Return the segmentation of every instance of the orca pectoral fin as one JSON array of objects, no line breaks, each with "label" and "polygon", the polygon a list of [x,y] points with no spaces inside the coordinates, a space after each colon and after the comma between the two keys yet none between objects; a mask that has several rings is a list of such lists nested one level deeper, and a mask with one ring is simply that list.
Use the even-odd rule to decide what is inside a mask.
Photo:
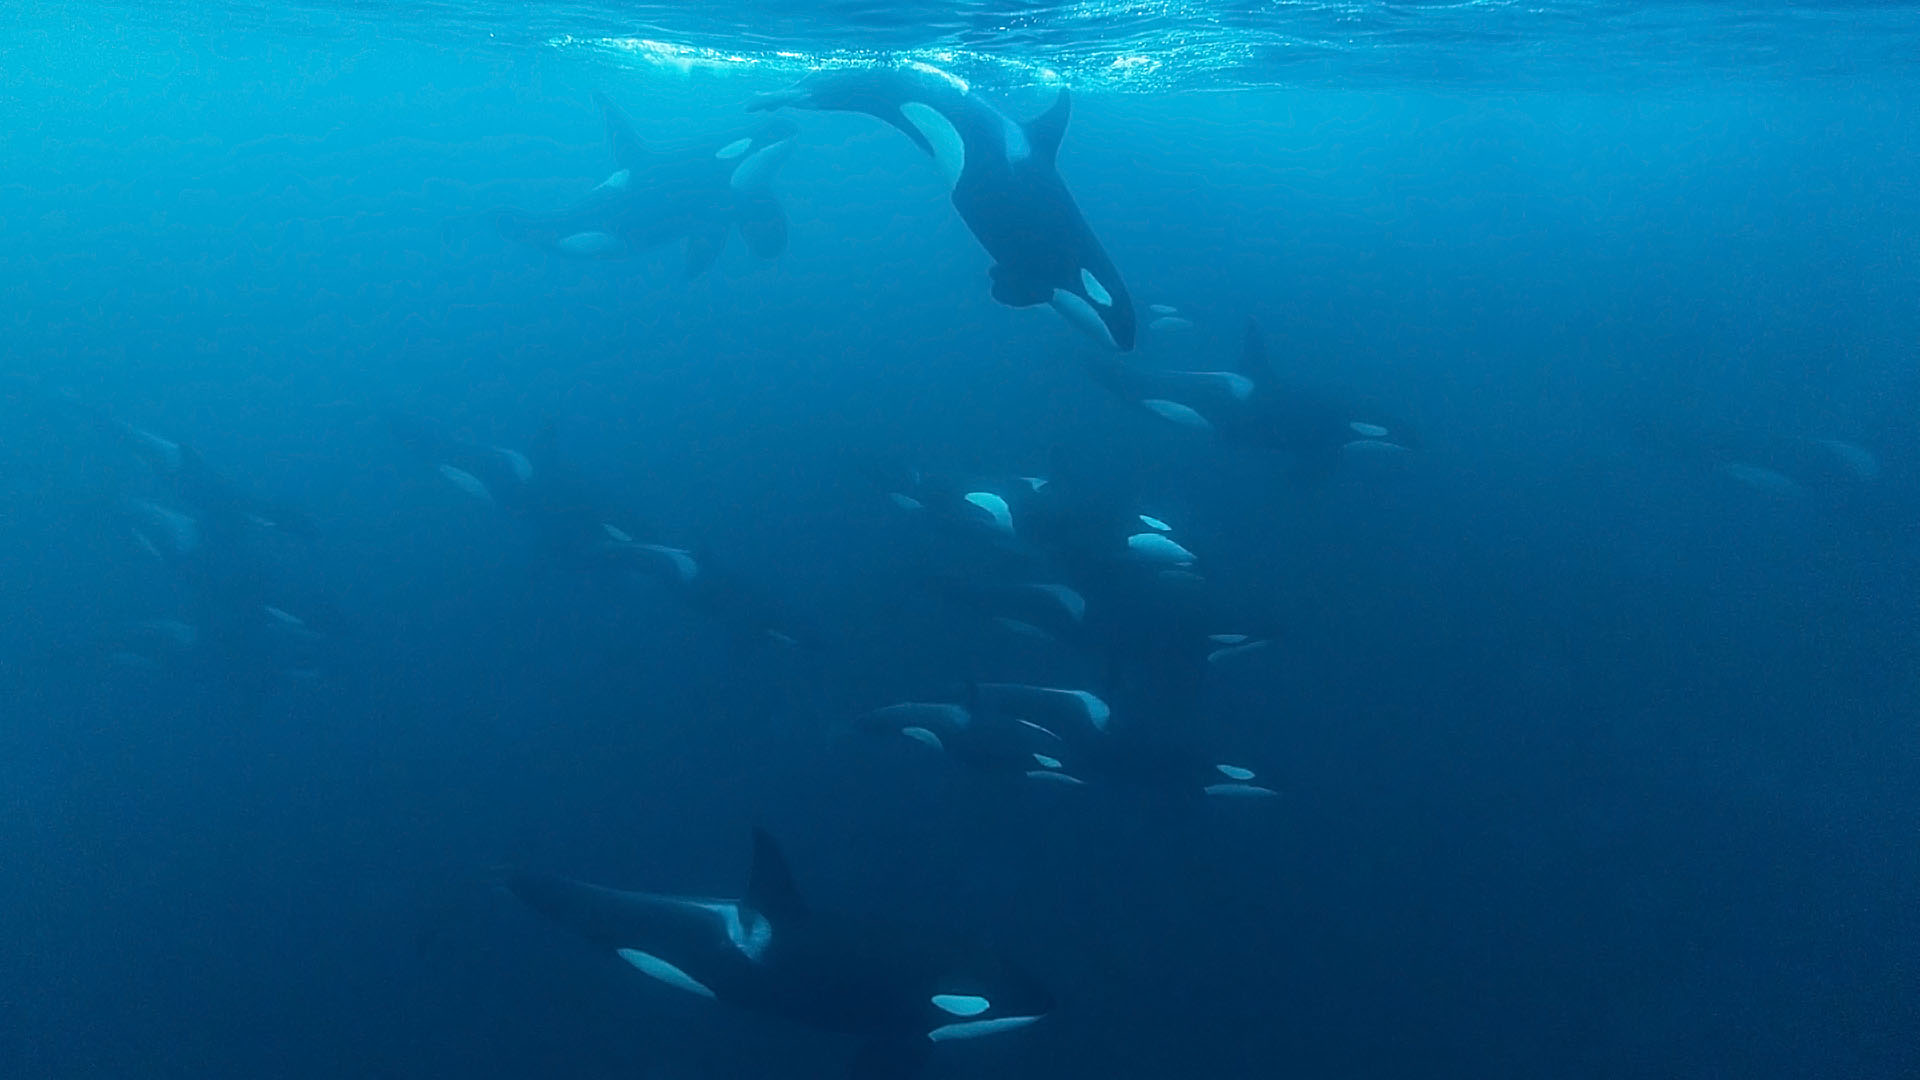
[{"label": "orca pectoral fin", "polygon": [[932,1048],[932,1042],[924,1036],[907,1035],[898,1037],[878,1039],[864,1045],[856,1055],[849,1073],[851,1080],[911,1080],[921,1071]]},{"label": "orca pectoral fin", "polygon": [[777,198],[766,192],[738,196],[737,226],[752,256],[762,259],[773,259],[782,254],[787,247],[788,235],[787,217]]},{"label": "orca pectoral fin", "polygon": [[723,228],[688,235],[685,244],[685,279],[694,280],[707,272],[718,259],[724,248],[726,235]]},{"label": "orca pectoral fin", "polygon": [[1021,276],[997,264],[988,270],[992,282],[991,297],[997,302],[1010,307],[1021,308],[1033,306],[1048,302],[1052,297],[1053,289],[1045,283]]}]

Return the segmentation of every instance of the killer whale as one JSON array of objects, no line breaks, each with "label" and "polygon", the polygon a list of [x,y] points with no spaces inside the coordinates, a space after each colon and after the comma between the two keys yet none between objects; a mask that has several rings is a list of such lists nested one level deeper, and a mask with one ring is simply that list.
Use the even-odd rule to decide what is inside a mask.
[{"label": "killer whale", "polygon": [[1247,319],[1236,366],[1228,370],[1168,370],[1143,368],[1111,357],[1091,360],[1088,368],[1096,381],[1120,398],[1178,426],[1205,432],[1226,445],[1277,452],[1290,459],[1298,476],[1314,479],[1334,472],[1346,456],[1372,452],[1394,453],[1418,446],[1409,424],[1343,396],[1280,378],[1270,359],[1264,333],[1256,320]]},{"label": "killer whale", "polygon": [[1753,431],[1682,422],[1645,411],[1627,416],[1622,429],[1631,445],[1646,454],[1676,466],[1717,474],[1751,490],[1776,497],[1844,496],[1879,484],[1885,469],[1878,455],[1859,443],[1816,435]]},{"label": "killer whale", "polygon": [[737,230],[753,256],[770,260],[786,250],[788,220],[769,183],[791,152],[796,125],[780,117],[696,147],[673,151],[651,148],[642,142],[628,115],[603,94],[595,92],[616,170],[572,206],[544,213],[505,207],[490,213],[496,227],[510,239],[569,258],[614,259],[629,257],[675,242],[684,243],[684,269],[689,280],[703,274],[719,258],[730,230]]},{"label": "killer whale", "polygon": [[153,507],[163,502],[192,519],[197,530],[218,537],[236,536],[249,531],[280,535],[311,543],[319,538],[320,528],[314,520],[288,500],[260,493],[212,467],[193,444],[134,425],[83,399],[69,388],[47,390],[48,400],[55,409],[103,437],[130,461],[137,463],[156,484],[152,499],[137,500]]},{"label": "killer whale", "polygon": [[544,559],[622,586],[644,581],[661,586],[678,601],[725,627],[742,643],[770,642],[805,648],[817,647],[821,635],[756,582],[726,571],[708,552],[664,543],[653,525],[637,519],[567,466],[557,448],[557,425],[549,420],[526,450],[456,436],[428,419],[400,412],[387,417],[389,432],[401,448],[460,492],[521,526]]},{"label": "killer whale", "polygon": [[1023,124],[1006,117],[957,77],[929,65],[912,63],[818,71],[788,89],[762,95],[750,109],[794,108],[868,113],[901,131],[934,160],[950,186],[953,206],[994,262],[989,272],[993,299],[1010,307],[1050,305],[1079,330],[1123,352],[1134,348],[1137,316],[1125,284],[1058,173],[1055,160],[1070,114],[1070,93],[1063,87],[1047,111]]},{"label": "killer whale", "polygon": [[619,891],[551,876],[515,872],[506,887],[531,909],[659,982],[701,997],[863,1040],[851,1070],[854,1080],[905,1080],[917,1073],[936,1043],[983,1036],[1032,1024],[1052,1010],[1052,996],[1035,978],[972,941],[894,920],[851,917],[816,909],[801,896],[781,850],[764,830],[754,829],[751,871],[744,894],[736,899]]}]

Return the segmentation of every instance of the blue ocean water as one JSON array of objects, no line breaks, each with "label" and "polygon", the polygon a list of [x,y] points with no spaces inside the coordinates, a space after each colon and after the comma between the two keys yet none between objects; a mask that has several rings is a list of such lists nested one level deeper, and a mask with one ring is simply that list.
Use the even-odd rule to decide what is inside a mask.
[{"label": "blue ocean water", "polygon": [[[667,987],[526,909],[502,885],[511,866],[629,889],[740,896],[755,826],[778,838],[811,907],[904,919],[986,942],[1047,984],[1055,1007],[1030,1028],[935,1047],[926,1076],[1920,1076],[1920,124],[1920,10],[1887,3],[1176,2],[895,4],[26,3],[0,12],[0,1073],[0,1077],[843,1076],[860,1041]],[[1138,345],[1117,354],[1047,309],[995,302],[987,255],[957,210],[932,137],[852,112],[745,109],[796,80],[902,61],[942,69],[1018,121],[1073,93],[1057,168],[1138,309]],[[771,183],[712,187],[778,201],[784,250],[756,258],[747,216],[713,229],[700,203],[658,244],[616,259],[601,228],[570,224],[541,250],[500,216],[644,189],[658,162],[751,161],[734,136],[785,121],[795,132]],[[952,732],[875,730],[868,714],[897,702],[946,703],[977,725],[1059,727],[1007,759]],[[620,107],[649,151],[630,168],[606,143],[596,92]],[[1102,732],[1077,697],[995,699],[1006,682],[1087,692],[1112,709]]]}]

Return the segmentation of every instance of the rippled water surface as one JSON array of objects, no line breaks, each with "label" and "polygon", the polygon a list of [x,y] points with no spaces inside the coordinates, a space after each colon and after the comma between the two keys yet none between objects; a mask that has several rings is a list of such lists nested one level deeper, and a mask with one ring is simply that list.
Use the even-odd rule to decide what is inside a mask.
[{"label": "rippled water surface", "polygon": [[1787,77],[1855,79],[1906,69],[1920,53],[1920,10],[1911,4],[1536,0],[1114,0],[894,3],[877,0],[754,0],[725,3],[374,3],[369,0],[310,0],[292,4],[234,3],[172,10],[143,4],[129,9],[137,19],[184,17],[212,25],[271,23],[326,35],[414,35],[599,52],[626,64],[683,68],[790,70],[905,53],[941,62],[986,85],[1052,81],[1135,91],[1383,82],[1613,88],[1637,83]]}]

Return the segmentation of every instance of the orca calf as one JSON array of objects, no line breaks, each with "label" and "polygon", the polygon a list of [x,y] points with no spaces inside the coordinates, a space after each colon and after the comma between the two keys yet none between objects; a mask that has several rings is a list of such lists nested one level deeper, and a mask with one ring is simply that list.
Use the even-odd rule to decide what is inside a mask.
[{"label": "orca calf", "polygon": [[919,1071],[936,1043],[980,1037],[1029,1025],[1052,1011],[1053,997],[1037,980],[972,941],[889,920],[857,918],[815,909],[799,893],[783,855],[764,830],[754,830],[752,868],[744,897],[724,899],[614,890],[554,877],[515,873],[506,885],[527,906],[656,980],[681,991],[863,1040],[850,1073],[855,1080],[907,1080]]},{"label": "orca calf", "polygon": [[1210,371],[1146,369],[1112,358],[1094,361],[1089,366],[1094,378],[1118,397],[1178,426],[1206,432],[1228,445],[1279,452],[1289,457],[1301,476],[1312,478],[1332,473],[1346,456],[1362,454],[1403,452],[1417,446],[1409,425],[1333,394],[1282,380],[1274,371],[1260,326],[1250,318],[1246,325],[1238,364],[1234,369]]},{"label": "orca calf", "polygon": [[1125,352],[1135,346],[1136,314],[1126,286],[1056,170],[1056,157],[1070,114],[1070,93],[1063,87],[1050,109],[1024,124],[1006,117],[957,77],[928,65],[914,63],[817,71],[788,89],[762,95],[750,109],[794,108],[865,113],[896,127],[932,158],[950,187],[952,204],[993,261],[991,295],[998,302],[1015,308],[1049,304],[1075,327],[1107,345]]},{"label": "orca calf", "polygon": [[697,278],[719,258],[730,230],[737,230],[754,256],[770,260],[786,250],[788,228],[785,212],[771,190],[771,181],[791,152],[796,126],[779,118],[696,147],[673,152],[646,147],[623,111],[604,95],[596,92],[616,170],[571,207],[546,213],[503,208],[490,215],[501,232],[512,240],[571,258],[610,259],[629,257],[675,242],[683,242],[686,277]]}]

